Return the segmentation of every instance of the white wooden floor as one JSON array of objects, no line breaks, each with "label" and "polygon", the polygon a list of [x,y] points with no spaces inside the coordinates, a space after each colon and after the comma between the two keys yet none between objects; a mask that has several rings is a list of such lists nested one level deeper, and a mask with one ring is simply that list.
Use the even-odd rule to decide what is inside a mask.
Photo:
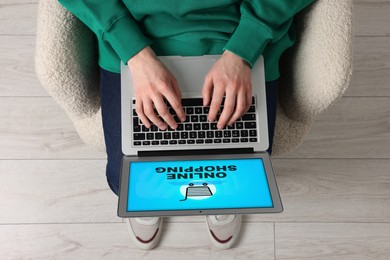
[{"label": "white wooden floor", "polygon": [[354,58],[355,67],[352,85],[345,96],[319,118],[304,143],[294,152],[273,159],[275,170],[285,209],[282,214],[246,216],[241,238],[237,246],[231,250],[217,251],[209,245],[203,218],[195,217],[169,218],[159,248],[148,252],[137,250],[131,243],[124,223],[116,215],[116,199],[107,186],[104,175],[105,155],[83,144],[67,117],[41,87],[34,73],[34,50],[37,0],[0,0],[0,259],[364,259],[390,259],[390,0],[355,0],[355,22],[356,30]]}]

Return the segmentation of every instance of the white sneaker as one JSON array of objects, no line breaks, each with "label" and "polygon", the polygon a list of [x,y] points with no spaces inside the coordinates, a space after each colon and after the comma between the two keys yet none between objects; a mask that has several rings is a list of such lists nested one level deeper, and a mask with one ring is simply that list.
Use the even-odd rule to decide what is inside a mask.
[{"label": "white sneaker", "polygon": [[163,219],[158,217],[147,217],[143,218],[127,218],[126,223],[132,240],[138,248],[146,250],[154,248],[157,244],[160,238],[162,230]]},{"label": "white sneaker", "polygon": [[208,233],[211,241],[214,246],[220,249],[226,249],[231,248],[238,238],[241,226],[242,220],[242,215],[207,215],[206,219],[208,227]]}]

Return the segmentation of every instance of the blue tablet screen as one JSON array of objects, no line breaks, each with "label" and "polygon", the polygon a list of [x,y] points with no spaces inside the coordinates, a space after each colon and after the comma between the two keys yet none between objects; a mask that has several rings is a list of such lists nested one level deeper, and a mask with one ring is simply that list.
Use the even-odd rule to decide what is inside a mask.
[{"label": "blue tablet screen", "polygon": [[234,208],[273,207],[272,200],[262,159],[253,159],[204,160],[178,161],[150,162],[130,162],[129,192],[128,196],[127,211],[148,211],[171,210],[192,210]]}]

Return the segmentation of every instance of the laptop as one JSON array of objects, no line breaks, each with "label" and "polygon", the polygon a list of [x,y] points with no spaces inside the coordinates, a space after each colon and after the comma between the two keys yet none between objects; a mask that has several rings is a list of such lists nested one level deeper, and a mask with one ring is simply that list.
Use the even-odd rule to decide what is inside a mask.
[{"label": "laptop", "polygon": [[[266,151],[269,145],[268,135],[264,67],[263,57],[260,57],[252,69],[252,104],[248,112],[231,126],[227,126],[222,130],[217,130],[217,122],[207,122],[209,107],[203,107],[201,94],[204,78],[220,55],[206,55],[204,56],[159,56],[160,60],[174,75],[178,82],[182,95],[182,104],[187,118],[183,124],[175,117],[174,110],[167,105],[171,113],[178,121],[178,128],[174,130],[169,128],[163,131],[153,125],[148,129],[142,123],[135,112],[136,103],[131,73],[127,65],[121,64],[122,147],[123,155],[117,216],[126,217],[172,216],[187,215],[227,214],[275,213],[283,210],[269,155]],[[224,109],[222,104],[218,115]]]}]

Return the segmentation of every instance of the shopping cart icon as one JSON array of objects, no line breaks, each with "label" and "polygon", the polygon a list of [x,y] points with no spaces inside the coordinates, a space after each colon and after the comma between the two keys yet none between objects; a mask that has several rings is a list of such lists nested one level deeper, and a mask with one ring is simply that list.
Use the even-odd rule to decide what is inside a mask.
[{"label": "shopping cart icon", "polygon": [[189,197],[210,196],[214,195],[213,194],[208,185],[208,183],[202,183],[202,185],[196,185],[193,183],[189,183],[189,185],[186,189],[186,191],[185,198],[179,201],[185,201]]}]

